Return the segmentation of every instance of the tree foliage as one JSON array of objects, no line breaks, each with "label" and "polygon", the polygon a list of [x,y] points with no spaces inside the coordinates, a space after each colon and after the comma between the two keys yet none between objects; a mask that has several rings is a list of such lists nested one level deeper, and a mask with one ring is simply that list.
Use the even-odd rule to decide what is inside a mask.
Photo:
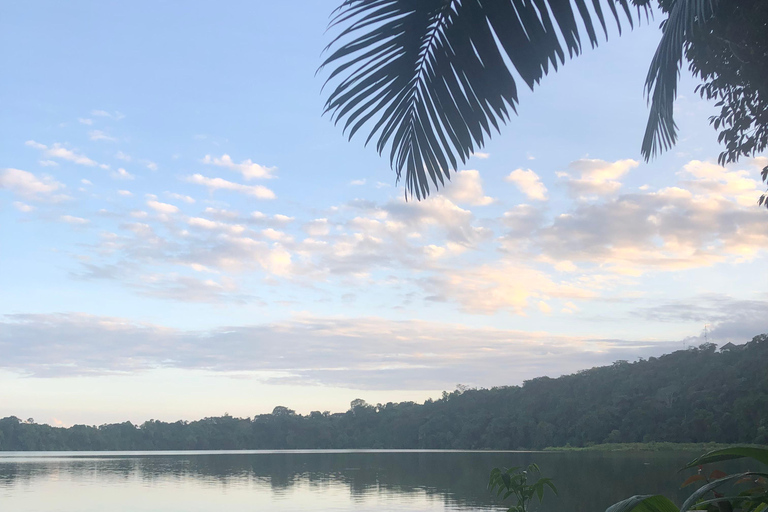
[{"label": "tree foliage", "polygon": [[727,345],[718,351],[712,343],[633,363],[622,361],[554,379],[543,377],[526,381],[523,385],[485,389],[460,389],[421,404],[407,402],[372,405],[357,399],[345,414],[315,411],[303,416],[283,406],[253,418],[213,417],[195,421],[166,422],[151,420],[137,426],[129,422],[96,426],[75,425],[69,428],[57,428],[9,417],[0,420],[0,450],[143,450],[365,448],[482,449],[538,449],[550,446],[584,446],[605,442],[679,442],[768,443],[768,335],[757,336],[744,346]]}]

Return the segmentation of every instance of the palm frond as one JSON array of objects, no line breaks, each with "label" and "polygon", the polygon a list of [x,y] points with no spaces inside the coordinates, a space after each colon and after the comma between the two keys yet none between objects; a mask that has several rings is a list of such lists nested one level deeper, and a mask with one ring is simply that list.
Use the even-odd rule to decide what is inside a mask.
[{"label": "palm frond", "polygon": [[677,128],[673,116],[673,107],[677,92],[677,82],[682,61],[684,45],[695,24],[702,23],[712,17],[718,0],[676,0],[662,26],[663,35],[652,60],[645,82],[645,91],[651,106],[640,154],[647,160],[664,150],[671,148],[677,140]]},{"label": "palm frond", "polygon": [[623,16],[633,25],[633,17],[628,0],[346,0],[337,10],[330,26],[341,31],[325,50],[331,52],[320,68],[333,63],[335,67],[326,81],[336,83],[324,107],[337,124],[341,121],[350,139],[365,126],[369,132],[365,144],[376,138],[376,149],[381,154],[389,147],[390,163],[400,179],[405,171],[406,193],[421,199],[429,194],[431,185],[439,187],[460,162],[465,162],[508,119],[518,103],[518,78],[532,89],[550,71],[582,51],[582,26],[591,47],[598,44],[597,22],[607,38],[605,7],[610,12],[620,31]]}]

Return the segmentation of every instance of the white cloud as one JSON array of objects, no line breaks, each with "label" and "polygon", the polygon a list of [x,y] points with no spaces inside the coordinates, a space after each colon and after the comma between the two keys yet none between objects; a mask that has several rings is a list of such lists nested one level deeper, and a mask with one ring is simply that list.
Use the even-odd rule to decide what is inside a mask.
[{"label": "white cloud", "polygon": [[351,186],[360,186],[365,185],[366,181],[366,179],[359,179],[355,180],[352,180],[350,183]]},{"label": "white cloud", "polygon": [[282,231],[276,230],[272,228],[266,228],[261,231],[262,235],[268,239],[273,241],[288,242],[292,241],[294,239],[289,235],[288,235]]},{"label": "white cloud", "polygon": [[218,190],[228,190],[238,192],[255,197],[259,199],[275,199],[275,195],[273,191],[263,186],[259,185],[253,186],[245,185],[228,181],[221,178],[212,178],[206,177],[200,174],[195,174],[185,178],[187,182],[205,186],[212,192]]},{"label": "white cloud", "polygon": [[65,148],[59,143],[55,143],[49,147],[33,140],[29,140],[24,144],[30,147],[42,151],[44,155],[50,158],[56,158],[87,166],[95,166],[99,164],[86,156]]},{"label": "white cloud", "polygon": [[274,167],[265,167],[255,163],[250,159],[245,160],[238,164],[232,161],[230,155],[224,154],[220,158],[207,155],[203,158],[203,163],[213,165],[230,169],[241,173],[244,179],[248,180],[256,178],[272,178],[272,173],[277,169]]},{"label": "white cloud", "polygon": [[477,206],[484,206],[492,203],[495,199],[484,195],[480,173],[476,170],[463,170],[455,173],[451,178],[451,182],[446,185],[443,191],[443,195],[455,202],[460,203],[465,203]]},{"label": "white cloud", "polygon": [[[200,332],[181,330],[119,318],[70,313],[54,315],[6,315],[0,324],[0,341],[6,348],[0,368],[45,377],[141,372],[157,368],[203,369],[219,372],[241,372],[278,371],[292,377],[270,381],[276,383],[338,386],[371,389],[432,389],[451,388],[458,381],[475,386],[521,384],[523,380],[545,375],[556,376],[620,359],[630,359],[669,352],[677,343],[607,340],[510,330],[471,327],[454,323],[417,321],[397,321],[381,318],[323,318],[300,316],[272,324],[232,326]],[[214,294],[232,285],[224,282],[179,276],[177,294]]]},{"label": "white cloud", "polygon": [[86,179],[81,179],[81,184],[88,186],[92,185],[92,182],[90,180]]},{"label": "white cloud", "polygon": [[95,141],[106,141],[113,142],[117,141],[117,139],[108,135],[104,132],[100,130],[94,130],[89,132],[89,136],[90,140]]},{"label": "white cloud", "polygon": [[118,151],[115,155],[117,159],[129,162],[132,160],[130,156],[123,152],[122,151]]},{"label": "white cloud", "polygon": [[131,180],[135,179],[135,177],[123,168],[118,168],[117,171],[112,172],[111,175],[114,179],[121,180]]},{"label": "white cloud", "polygon": [[32,173],[14,168],[8,168],[0,171],[0,188],[8,189],[26,198],[36,200],[47,199],[51,199],[55,200],[64,198],[64,196],[52,196],[52,193],[64,188],[64,185],[58,182],[50,176],[43,176],[39,178]]},{"label": "white cloud", "polygon": [[553,265],[556,270],[576,273],[583,265],[598,266],[605,272],[635,276],[651,271],[669,271],[705,267],[728,261],[734,263],[749,261],[768,251],[768,227],[763,212],[754,205],[761,185],[744,170],[733,171],[708,163],[694,160],[685,165],[679,174],[682,179],[677,185],[656,191],[639,191],[579,204],[570,210],[559,214],[547,222],[539,216],[526,217],[521,210],[509,218],[511,230],[504,247],[519,255],[522,248]]},{"label": "white cloud", "polygon": [[548,297],[575,298],[594,298],[598,294],[582,284],[556,281],[544,272],[514,262],[499,262],[491,265],[483,265],[473,268],[451,269],[430,278],[428,289],[432,291],[433,300],[458,302],[464,311],[476,314],[492,314],[502,311],[525,316],[532,300],[540,301]]},{"label": "white cloud", "polygon": [[16,201],[13,204],[16,209],[22,212],[27,213],[32,211],[36,208],[32,206],[22,202]]},{"label": "white cloud", "polygon": [[118,190],[118,193],[119,195],[129,197],[133,195],[130,191],[126,190]]},{"label": "white cloud", "polygon": [[173,205],[166,203],[159,202],[155,200],[148,200],[146,203],[149,207],[161,213],[168,214],[177,213],[179,210],[179,208]]},{"label": "white cloud", "polygon": [[286,224],[292,222],[294,219],[294,217],[287,216],[282,214],[277,214],[273,215],[273,220],[279,223]]},{"label": "white cloud", "polygon": [[[557,173],[561,178],[565,178],[567,183],[570,194],[574,197],[582,199],[589,199],[616,194],[621,187],[620,179],[632,169],[639,165],[638,161],[630,159],[619,160],[612,162],[596,159],[581,159],[569,163],[570,173]],[[574,177],[572,173],[577,173],[578,177]]]},{"label": "white cloud", "polygon": [[93,124],[93,120],[88,118],[78,118],[79,123],[86,125],[91,125]]},{"label": "white cloud", "polygon": [[37,162],[42,166],[45,167],[55,167],[60,165],[56,162],[52,160],[41,160]]},{"label": "white cloud", "polygon": [[184,202],[188,204],[193,204],[196,202],[195,199],[190,196],[186,195],[178,194],[179,193],[166,192],[165,195],[173,199],[179,200]]},{"label": "white cloud", "polygon": [[694,178],[692,179],[684,179],[680,184],[711,199],[734,198],[741,206],[752,206],[756,204],[762,190],[761,185],[756,179],[750,178],[751,172],[747,170],[738,170],[732,171],[714,163],[692,160],[684,166],[680,174],[683,178]]},{"label": "white cloud", "polygon": [[504,180],[515,184],[519,190],[523,193],[530,199],[542,201],[547,200],[547,190],[545,186],[541,181],[539,176],[533,170],[516,169],[509,174]]},{"label": "white cloud", "polygon": [[58,218],[63,222],[71,224],[80,225],[88,224],[89,220],[84,218],[68,215],[63,215]]},{"label": "white cloud", "polygon": [[146,161],[145,164],[148,169],[152,171],[157,171],[158,169],[158,165],[154,162],[150,161]]},{"label": "white cloud", "polygon": [[327,235],[330,231],[330,227],[327,218],[319,218],[306,223],[303,227],[304,231],[310,236],[316,237],[323,236]]},{"label": "white cloud", "polygon": [[118,111],[116,111],[113,113],[103,110],[93,110],[91,113],[92,116],[97,117],[105,117],[113,119],[118,121],[126,117]]},{"label": "white cloud", "polygon": [[480,159],[487,159],[491,156],[490,155],[489,153],[479,152],[475,152],[477,153],[473,153],[472,157],[473,156]]},{"label": "white cloud", "polygon": [[192,217],[187,219],[187,222],[190,226],[207,230],[214,230],[228,233],[234,235],[240,235],[246,230],[245,226],[237,224],[230,224],[222,222],[209,220],[209,219],[198,217]]}]

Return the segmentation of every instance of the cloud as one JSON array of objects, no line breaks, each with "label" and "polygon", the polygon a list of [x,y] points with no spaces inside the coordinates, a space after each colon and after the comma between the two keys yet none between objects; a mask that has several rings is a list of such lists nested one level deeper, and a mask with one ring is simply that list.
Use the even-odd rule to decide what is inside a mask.
[{"label": "cloud", "polygon": [[[443,194],[418,202],[405,202],[401,197],[380,202],[361,199],[319,210],[304,211],[295,218],[281,214],[208,206],[189,216],[178,214],[183,196],[166,193],[174,204],[160,203],[156,196],[147,196],[147,211],[124,211],[114,239],[106,239],[88,254],[90,264],[106,269],[109,265],[128,265],[132,270],[118,277],[128,288],[172,300],[187,300],[181,292],[192,268],[218,273],[216,284],[196,284],[200,297],[223,303],[254,300],[245,291],[226,286],[222,278],[251,283],[261,280],[271,286],[280,283],[280,297],[270,294],[270,300],[283,300],[287,294],[303,295],[303,291],[341,289],[346,293],[391,293],[393,309],[421,300],[442,302],[471,314],[536,315],[546,303],[550,314],[575,313],[583,302],[638,294],[645,288],[634,276],[752,260],[768,252],[768,229],[762,209],[742,205],[738,198],[748,193],[735,180],[753,177],[740,174],[718,176],[719,190],[707,183],[715,178],[696,167],[680,169],[681,186],[607,196],[590,201],[520,204],[495,217],[477,218],[470,207],[460,206]],[[212,187],[239,190],[247,186],[196,174],[187,180]],[[156,279],[150,289],[138,277],[176,273],[175,279]],[[465,197],[484,198],[481,188]],[[470,184],[479,182],[476,174],[468,173]],[[176,291],[161,292],[164,285]]]},{"label": "cloud", "polygon": [[366,179],[359,179],[357,180],[352,180],[350,183],[351,186],[361,186],[366,184]]},{"label": "cloud", "polygon": [[446,185],[443,191],[443,195],[448,198],[457,203],[464,203],[477,206],[484,206],[492,203],[495,199],[484,195],[480,173],[476,170],[463,170],[455,173],[452,177],[451,182]]},{"label": "cloud", "polygon": [[[612,162],[596,159],[581,159],[569,163],[569,173],[558,173],[558,176],[565,179],[571,196],[581,199],[590,199],[603,196],[616,194],[621,187],[620,179],[632,169],[639,165],[638,161],[630,159],[619,160]],[[576,173],[579,177],[574,177],[572,173]]]},{"label": "cloud", "polygon": [[51,160],[40,160],[38,163],[43,167],[56,167],[60,165],[55,161]]},{"label": "cloud", "polygon": [[59,143],[55,143],[49,147],[33,140],[29,140],[24,144],[30,147],[40,150],[47,157],[52,158],[56,158],[72,162],[80,165],[91,166],[95,166],[99,164],[86,156],[65,148]]},{"label": "cloud", "polygon": [[36,209],[32,206],[22,202],[16,201],[13,204],[15,208],[19,211],[26,213],[28,213]]},{"label": "cloud", "polygon": [[155,162],[149,161],[143,161],[143,162],[149,170],[153,171],[157,171],[158,170],[158,166]]},{"label": "cloud", "polygon": [[504,180],[515,184],[519,190],[523,193],[530,199],[542,201],[547,200],[547,190],[537,174],[533,170],[516,169],[509,174]]},{"label": "cloud", "polygon": [[190,196],[186,195],[178,194],[179,193],[166,192],[165,194],[169,197],[189,204],[193,204],[196,202],[195,199]]},{"label": "cloud", "polygon": [[88,118],[78,118],[78,122],[85,125],[91,125],[93,124],[93,120]]},{"label": "cloud", "polygon": [[126,190],[118,190],[118,194],[122,196],[129,197],[133,195],[130,191]]},{"label": "cloud", "polygon": [[84,225],[89,223],[90,221],[87,219],[79,217],[68,215],[63,215],[59,217],[60,221],[71,224],[78,225]]},{"label": "cloud", "polygon": [[134,373],[160,368],[201,369],[219,372],[240,372],[278,371],[289,376],[270,381],[277,384],[317,384],[370,389],[444,389],[453,387],[456,381],[486,387],[521,383],[525,380],[543,375],[557,376],[591,366],[609,363],[614,360],[661,354],[675,347],[674,343],[609,340],[485,328],[475,328],[445,322],[395,321],[379,318],[322,318],[299,316],[286,321],[260,325],[228,326],[201,332],[180,330],[118,318],[72,313],[42,315],[32,314],[6,315],[0,325],[0,346],[5,347],[0,367],[38,377]]},{"label": "cloud", "polygon": [[747,170],[737,170],[733,171],[713,163],[696,160],[692,160],[684,166],[679,175],[684,178],[679,184],[694,192],[698,192],[711,200],[734,198],[741,206],[754,206],[757,202],[761,189],[761,185],[756,179],[750,178],[751,172]]},{"label": "cloud", "polygon": [[258,179],[273,178],[272,173],[277,169],[274,167],[265,167],[255,163],[250,159],[245,160],[238,164],[232,161],[230,155],[224,154],[220,158],[207,155],[203,158],[203,163],[213,165],[230,169],[241,173],[244,179],[248,180],[258,178]]},{"label": "cloud", "polygon": [[95,141],[106,141],[113,142],[117,141],[117,139],[108,135],[100,130],[94,130],[89,132],[89,136],[90,140]]},{"label": "cloud", "polygon": [[121,151],[119,151],[115,154],[115,158],[125,161],[129,162],[133,159],[130,156]]},{"label": "cloud", "polygon": [[112,178],[118,180],[132,180],[136,177],[130,173],[123,168],[118,168],[118,170],[111,173]]},{"label": "cloud", "polygon": [[306,223],[303,227],[304,231],[310,236],[316,237],[328,235],[330,231],[330,226],[327,218],[321,218],[319,219],[315,219],[311,221]]},{"label": "cloud", "polygon": [[475,314],[493,314],[502,311],[525,316],[532,300],[538,301],[551,297],[573,299],[573,298],[586,299],[595,298],[597,294],[582,284],[576,284],[554,281],[547,273],[517,263],[503,262],[502,263],[483,265],[475,268],[453,269],[438,273],[429,278],[426,288],[432,292],[430,299],[440,301],[453,301],[458,303],[464,311]]},{"label": "cloud", "polygon": [[[765,320],[768,316],[768,300],[758,300],[738,299],[722,294],[704,294],[684,300],[668,301],[653,306],[640,308],[633,311],[632,315],[652,322],[677,322],[696,323],[702,326],[709,325],[708,340],[720,344],[731,342],[741,344],[758,334],[768,332],[768,327]],[[703,332],[698,337],[702,343],[705,337]]]},{"label": "cloud", "polygon": [[511,228],[505,243],[506,249],[519,255],[522,248],[551,262],[568,261],[596,266],[613,273],[637,275],[650,271],[668,271],[710,266],[725,261],[738,262],[751,260],[768,250],[768,229],[763,212],[754,206],[754,200],[759,194],[759,184],[741,171],[731,171],[693,160],[681,169],[679,185],[655,191],[640,191],[589,202],[579,202],[571,209],[547,221],[535,210],[529,207],[506,213],[505,221]]},{"label": "cloud", "polygon": [[480,152],[476,152],[472,154],[472,156],[481,159],[487,159],[491,156],[490,155],[489,153]]},{"label": "cloud", "polygon": [[168,214],[177,213],[179,210],[179,208],[173,205],[166,203],[159,202],[155,200],[147,200],[146,205],[160,213]]},{"label": "cloud", "polygon": [[236,283],[227,277],[217,279],[202,279],[177,273],[155,273],[141,276],[139,280],[132,285],[141,295],[182,302],[201,303],[232,303],[245,304],[254,301],[253,297],[240,293]]},{"label": "cloud", "polygon": [[188,182],[204,186],[208,188],[211,193],[217,190],[227,190],[241,193],[255,197],[259,199],[274,199],[277,197],[272,190],[260,185],[252,186],[240,184],[228,181],[221,178],[212,178],[206,177],[200,174],[195,174],[184,179]]},{"label": "cloud", "polygon": [[113,113],[103,110],[93,110],[91,113],[92,116],[97,117],[106,117],[118,121],[126,117],[123,114],[117,111]]},{"label": "cloud", "polygon": [[229,233],[235,235],[241,235],[246,229],[243,225],[235,224],[229,224],[217,221],[211,221],[211,220],[199,217],[190,217],[187,221],[188,224],[193,227],[209,230],[215,230]]},{"label": "cloud", "polygon": [[66,198],[66,196],[58,195],[53,195],[53,193],[63,188],[63,184],[48,176],[37,177],[32,173],[18,169],[10,168],[0,170],[0,188],[8,189],[21,196],[31,200],[60,200]]}]

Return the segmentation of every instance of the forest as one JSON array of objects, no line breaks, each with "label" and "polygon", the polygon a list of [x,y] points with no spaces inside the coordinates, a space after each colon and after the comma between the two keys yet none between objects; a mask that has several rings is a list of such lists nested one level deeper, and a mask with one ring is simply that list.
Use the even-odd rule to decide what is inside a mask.
[{"label": "forest", "polygon": [[636,362],[622,361],[556,378],[542,377],[526,381],[522,385],[470,390],[462,386],[436,400],[371,405],[358,398],[344,414],[315,411],[303,416],[284,406],[276,406],[271,414],[261,414],[252,418],[210,417],[195,421],[166,422],[150,420],[136,426],[130,422],[97,426],[75,425],[66,429],[12,417],[0,419],[0,450],[200,450],[223,449],[322,449],[345,448],[405,449],[540,449],[552,446],[580,447],[612,442],[683,442],[768,443],[768,334],[760,334],[744,345],[727,344],[719,349],[713,342]]}]

